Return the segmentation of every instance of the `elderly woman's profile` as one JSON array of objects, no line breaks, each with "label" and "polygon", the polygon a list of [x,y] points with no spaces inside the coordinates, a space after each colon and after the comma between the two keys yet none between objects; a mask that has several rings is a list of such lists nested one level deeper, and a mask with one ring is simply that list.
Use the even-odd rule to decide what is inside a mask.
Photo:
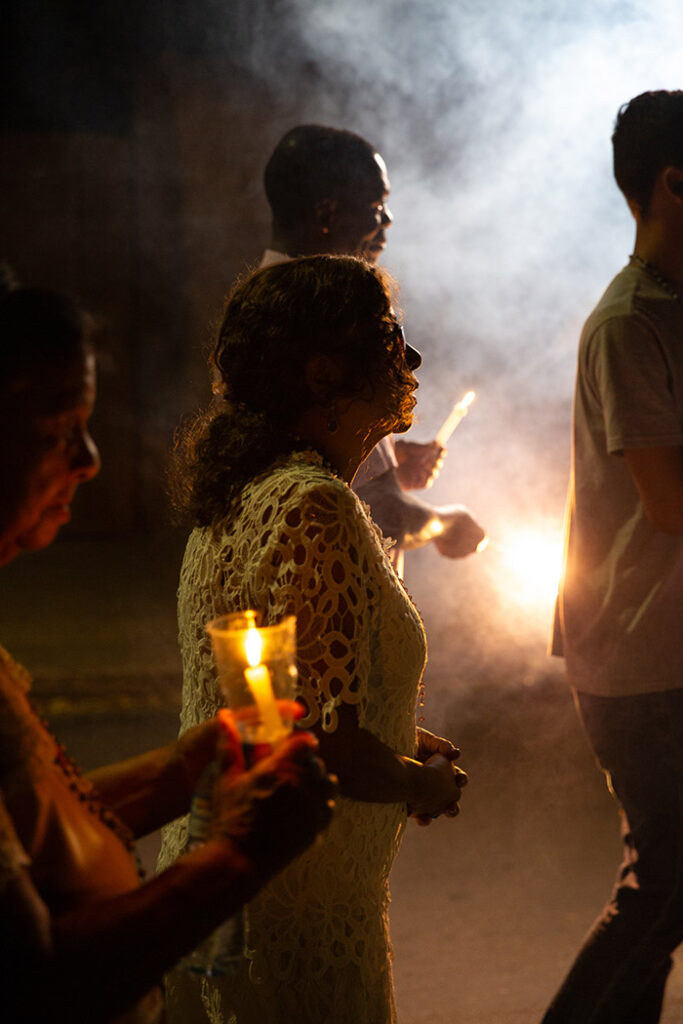
[{"label": "elderly woman's profile", "polygon": [[[168,746],[84,776],[37,715],[30,700],[30,675],[0,646],[0,1017],[8,1024],[77,1024],[158,1024],[164,1015],[161,976],[308,844],[329,821],[331,785],[311,753],[317,745],[310,735],[295,736],[248,773],[240,773],[234,723],[228,731],[212,718]],[[5,273],[0,306],[0,566],[22,553],[47,548],[67,520],[78,488],[97,474],[100,458],[88,428],[95,396],[95,359],[87,320],[70,300],[48,291],[16,287]],[[159,876],[141,883],[133,853],[134,840],[187,811],[194,786],[206,764],[218,755],[224,764],[213,793],[213,814],[206,841]]]}]

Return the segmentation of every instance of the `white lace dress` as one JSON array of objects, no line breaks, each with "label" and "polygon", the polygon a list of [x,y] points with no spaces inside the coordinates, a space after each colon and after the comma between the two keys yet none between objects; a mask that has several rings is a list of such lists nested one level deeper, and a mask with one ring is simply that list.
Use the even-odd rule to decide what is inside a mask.
[{"label": "white lace dress", "polygon": [[[399,753],[414,755],[416,695],[425,659],[425,637],[420,617],[388,561],[380,535],[354,491],[324,468],[319,455],[298,452],[246,487],[237,516],[220,527],[196,529],[188,541],[179,586],[179,624],[184,673],[181,731],[214,714],[221,702],[205,623],[223,613],[250,608],[261,610],[266,623],[279,621],[286,613],[297,615],[300,691],[309,711],[301,724],[334,731],[342,703],[356,707],[359,724]],[[405,804],[364,802],[338,798],[333,822],[322,839],[271,882],[247,907],[247,956],[242,973],[226,982],[203,982],[205,1011],[214,1024],[387,1024],[395,1019],[387,915],[389,871],[401,841],[406,818]],[[185,820],[165,830],[160,864],[166,865],[182,851],[187,833]]]}]

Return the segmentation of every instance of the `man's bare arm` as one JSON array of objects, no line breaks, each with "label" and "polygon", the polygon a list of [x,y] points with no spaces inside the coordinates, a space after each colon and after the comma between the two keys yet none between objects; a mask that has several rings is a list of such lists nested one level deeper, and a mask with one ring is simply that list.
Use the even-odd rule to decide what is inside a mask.
[{"label": "man's bare arm", "polygon": [[623,455],[641,498],[648,519],[656,527],[667,533],[674,534],[683,534],[683,448],[675,446],[624,449]]}]

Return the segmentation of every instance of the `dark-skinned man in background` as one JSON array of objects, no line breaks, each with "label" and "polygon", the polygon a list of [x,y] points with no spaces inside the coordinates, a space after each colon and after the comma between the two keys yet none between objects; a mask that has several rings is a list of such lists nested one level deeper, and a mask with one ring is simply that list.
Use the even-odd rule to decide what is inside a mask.
[{"label": "dark-skinned man in background", "polygon": [[[390,187],[385,161],[370,143],[353,132],[319,125],[301,125],[287,132],[273,152],[265,168],[264,187],[272,212],[272,236],[261,265],[296,257],[325,253],[357,255],[375,264],[386,247],[386,233],[393,220],[387,204]],[[367,504],[385,536],[397,541],[390,554],[397,572],[402,575],[403,551],[432,542],[443,557],[460,558],[473,553],[486,534],[463,505],[433,506],[408,492],[429,487],[438,474],[445,452],[438,442],[419,443],[388,437],[380,442],[358,471],[352,486]]]}]

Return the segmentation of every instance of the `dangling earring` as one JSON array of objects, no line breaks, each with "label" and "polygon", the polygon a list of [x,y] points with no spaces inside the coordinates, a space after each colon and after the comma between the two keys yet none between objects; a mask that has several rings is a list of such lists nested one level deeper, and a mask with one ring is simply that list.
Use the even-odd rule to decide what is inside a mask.
[{"label": "dangling earring", "polygon": [[338,427],[338,424],[333,411],[332,412],[328,420],[327,425],[327,429],[329,433],[333,433],[337,431]]}]

